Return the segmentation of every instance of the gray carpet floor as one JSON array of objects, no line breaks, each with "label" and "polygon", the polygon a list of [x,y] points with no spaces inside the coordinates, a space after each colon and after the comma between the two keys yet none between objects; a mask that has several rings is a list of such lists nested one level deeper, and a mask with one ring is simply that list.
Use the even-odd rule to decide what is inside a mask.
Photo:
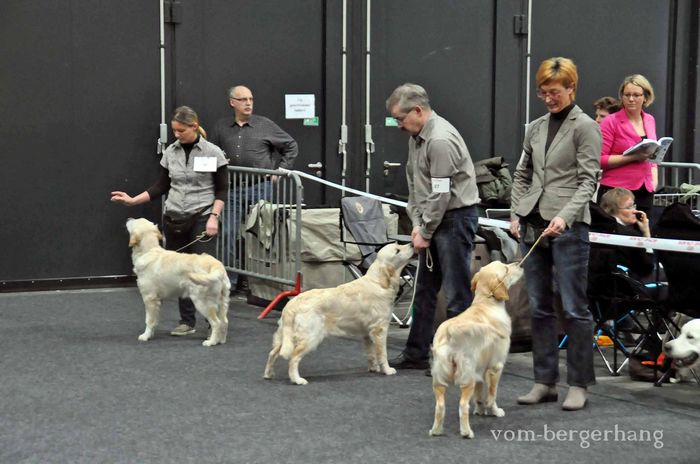
[{"label": "gray carpet floor", "polygon": [[[515,397],[527,391],[533,381],[530,354],[511,354],[499,390],[499,405],[507,411],[504,418],[472,417],[473,440],[460,439],[457,413],[458,389],[449,389],[444,437],[428,437],[434,406],[430,379],[420,371],[402,371],[391,377],[366,372],[361,341],[342,338],[328,339],[301,363],[301,373],[311,383],[302,387],[289,384],[284,359],[278,362],[275,380],[263,380],[262,374],[279,313],[275,312],[260,322],[256,318],[260,310],[239,299],[232,299],[228,344],[209,348],[200,346],[206,335],[206,322],[199,320],[196,334],[179,338],[168,335],[178,318],[175,302],[166,302],[155,338],[145,343],[136,340],[143,329],[144,309],[136,288],[107,290],[0,294],[0,463],[405,463],[590,463],[595,461],[621,463],[699,463],[700,387],[692,383],[656,387],[648,383],[630,381],[626,376],[611,377],[600,368],[597,385],[591,388],[589,405],[580,412],[563,412],[557,402],[527,407],[516,404]],[[389,342],[390,356],[397,355],[408,331],[392,328]]]}]

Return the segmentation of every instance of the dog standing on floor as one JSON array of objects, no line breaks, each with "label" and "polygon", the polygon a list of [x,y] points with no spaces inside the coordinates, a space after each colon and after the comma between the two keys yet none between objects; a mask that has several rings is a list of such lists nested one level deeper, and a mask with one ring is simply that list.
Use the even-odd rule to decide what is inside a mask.
[{"label": "dog standing on floor", "polygon": [[509,299],[508,290],[524,273],[517,263],[507,265],[494,260],[473,276],[471,286],[474,297],[472,305],[461,314],[442,323],[435,334],[432,347],[432,378],[436,404],[433,427],[428,433],[432,436],[442,435],[445,410],[445,394],[448,384],[460,385],[461,395],[459,404],[460,432],[463,438],[473,438],[474,434],[470,427],[469,418],[471,396],[476,396],[475,414],[502,417],[506,414],[496,403],[497,388],[506,360],[510,345],[511,322],[504,303]]},{"label": "dog standing on floor", "polygon": [[388,366],[386,343],[392,307],[399,288],[401,271],[415,254],[412,245],[387,244],[383,247],[365,275],[358,279],[333,288],[308,290],[297,296],[286,305],[278,322],[278,328],[273,337],[272,346],[263,377],[269,379],[273,377],[275,362],[279,355],[289,360],[288,372],[290,380],[298,386],[309,383],[299,375],[298,366],[303,357],[315,349],[327,335],[364,337],[370,372],[382,372],[387,375],[394,375],[396,370]]},{"label": "dog standing on floor", "polygon": [[163,249],[159,242],[162,236],[156,225],[145,219],[129,219],[126,224],[130,237],[129,245],[132,249],[132,259],[139,289],[145,306],[146,316],[146,329],[138,338],[142,342],[152,338],[158,321],[161,302],[164,298],[175,297],[190,298],[198,311],[209,321],[211,332],[209,338],[203,342],[203,346],[211,346],[225,343],[228,329],[227,315],[229,303],[230,282],[223,264],[213,257],[206,254],[187,254]]}]

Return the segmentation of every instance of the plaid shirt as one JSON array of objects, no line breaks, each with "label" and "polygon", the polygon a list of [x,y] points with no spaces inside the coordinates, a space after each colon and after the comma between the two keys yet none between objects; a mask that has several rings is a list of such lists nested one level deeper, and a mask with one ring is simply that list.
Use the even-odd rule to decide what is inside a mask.
[{"label": "plaid shirt", "polygon": [[298,152],[298,147],[296,141],[276,124],[265,116],[251,115],[250,120],[240,127],[232,117],[223,118],[216,123],[210,135],[209,141],[219,146],[229,159],[229,165],[236,166],[249,167],[267,169],[275,169],[279,167],[291,169]]}]

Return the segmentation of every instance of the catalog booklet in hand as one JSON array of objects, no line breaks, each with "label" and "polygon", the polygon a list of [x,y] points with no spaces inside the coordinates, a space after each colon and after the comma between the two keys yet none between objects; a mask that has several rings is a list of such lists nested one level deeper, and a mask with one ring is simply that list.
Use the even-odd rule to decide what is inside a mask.
[{"label": "catalog booklet in hand", "polygon": [[674,140],[670,137],[663,137],[658,140],[645,139],[623,152],[623,155],[633,155],[639,153],[646,154],[650,154],[648,160],[657,163],[662,163],[669,147]]}]

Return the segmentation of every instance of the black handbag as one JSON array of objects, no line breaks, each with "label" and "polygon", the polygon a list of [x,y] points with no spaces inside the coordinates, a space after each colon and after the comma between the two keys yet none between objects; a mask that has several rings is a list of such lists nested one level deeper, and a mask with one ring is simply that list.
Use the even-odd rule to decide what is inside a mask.
[{"label": "black handbag", "polygon": [[[549,225],[548,221],[544,220],[538,213],[533,213],[523,218],[523,223],[525,227],[523,239],[523,243],[528,246],[532,246],[537,240],[543,232]],[[549,244],[548,237],[543,237],[539,244],[539,248],[548,248]]]},{"label": "black handbag", "polygon": [[183,215],[165,214],[164,217],[164,226],[163,224],[165,234],[169,236],[179,236],[188,235],[195,225],[197,220],[204,211],[210,207],[209,205],[190,215]]}]

